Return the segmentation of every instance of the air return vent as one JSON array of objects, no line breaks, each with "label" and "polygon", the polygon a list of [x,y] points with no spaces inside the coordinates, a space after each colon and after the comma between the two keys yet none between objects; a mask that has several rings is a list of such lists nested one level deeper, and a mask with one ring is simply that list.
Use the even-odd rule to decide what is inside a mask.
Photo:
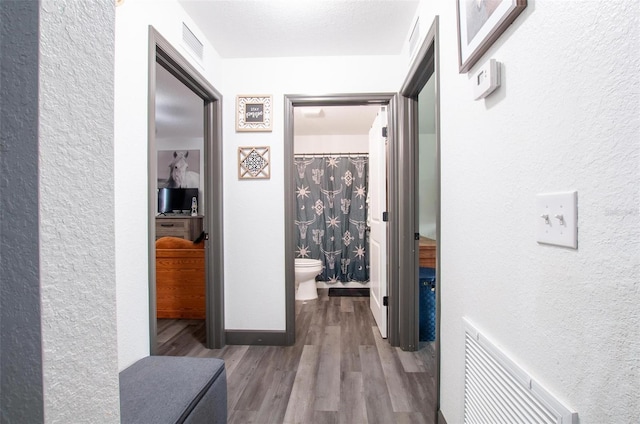
[{"label": "air return vent", "polygon": [[508,358],[482,335],[465,319],[466,330],[465,335],[465,399],[464,424],[511,423],[578,424],[578,415],[568,409],[530,377],[526,372]]},{"label": "air return vent", "polygon": [[203,60],[203,51],[204,47],[202,43],[193,33],[185,23],[183,22],[182,34],[184,43],[192,54],[201,61]]}]

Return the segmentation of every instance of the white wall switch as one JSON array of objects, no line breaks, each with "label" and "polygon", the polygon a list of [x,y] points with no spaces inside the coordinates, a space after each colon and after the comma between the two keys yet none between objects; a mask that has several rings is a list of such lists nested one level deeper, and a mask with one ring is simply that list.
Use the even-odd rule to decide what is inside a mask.
[{"label": "white wall switch", "polygon": [[566,192],[539,194],[536,197],[537,242],[541,243],[573,248],[577,248],[577,191]]},{"label": "white wall switch", "polygon": [[473,87],[474,100],[478,100],[486,97],[494,91],[501,83],[501,64],[494,59],[490,59],[487,63],[484,64],[472,78],[471,80]]}]

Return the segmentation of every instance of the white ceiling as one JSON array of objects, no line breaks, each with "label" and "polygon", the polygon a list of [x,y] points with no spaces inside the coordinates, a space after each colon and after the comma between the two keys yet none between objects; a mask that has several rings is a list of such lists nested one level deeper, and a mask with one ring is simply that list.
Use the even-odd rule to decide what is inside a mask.
[{"label": "white ceiling", "polygon": [[[314,56],[368,55],[399,55],[410,30],[419,1],[404,0],[233,0],[178,0],[210,43],[223,58]],[[156,130],[158,138],[194,138],[203,136],[203,104],[201,99],[160,66],[157,66],[156,95]],[[323,108],[323,117],[306,118],[299,112],[294,119],[296,135],[367,134],[375,115],[374,108],[358,107],[337,108]]]},{"label": "white ceiling", "polygon": [[178,0],[207,39],[223,58],[365,55],[396,55],[401,53],[404,42],[410,31],[419,1],[407,0],[239,0],[232,1],[209,0]]}]

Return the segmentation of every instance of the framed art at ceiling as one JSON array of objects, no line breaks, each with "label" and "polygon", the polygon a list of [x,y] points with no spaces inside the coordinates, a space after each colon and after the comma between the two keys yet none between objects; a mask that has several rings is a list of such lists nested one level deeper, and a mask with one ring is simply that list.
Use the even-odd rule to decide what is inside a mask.
[{"label": "framed art at ceiling", "polygon": [[238,95],[236,107],[236,131],[240,132],[247,131],[272,131],[272,96],[268,95]]},{"label": "framed art at ceiling", "polygon": [[527,0],[456,0],[457,5],[458,44],[459,73],[468,72],[471,68],[484,54],[506,29],[527,6]]}]

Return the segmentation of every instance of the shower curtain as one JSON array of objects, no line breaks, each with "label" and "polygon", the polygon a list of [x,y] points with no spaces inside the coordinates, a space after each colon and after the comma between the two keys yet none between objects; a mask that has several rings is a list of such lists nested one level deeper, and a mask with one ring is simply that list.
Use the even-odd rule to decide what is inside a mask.
[{"label": "shower curtain", "polygon": [[295,223],[297,230],[296,257],[318,259],[323,261],[321,280],[329,283],[357,281],[363,283],[369,281],[369,259],[367,234],[365,230],[367,226],[368,194],[368,157],[364,155],[356,156],[296,156],[294,160],[296,168],[295,176],[297,213]]}]

